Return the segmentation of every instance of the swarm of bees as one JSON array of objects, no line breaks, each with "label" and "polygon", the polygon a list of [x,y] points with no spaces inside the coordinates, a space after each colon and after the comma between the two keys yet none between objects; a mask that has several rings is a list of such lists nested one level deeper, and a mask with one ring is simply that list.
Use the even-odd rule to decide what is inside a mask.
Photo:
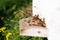
[{"label": "swarm of bees", "polygon": [[32,26],[39,26],[46,27],[45,18],[43,18],[43,20],[39,18],[38,19],[39,15],[34,15],[36,16],[32,16],[32,20],[28,20],[29,25]]},{"label": "swarm of bees", "polygon": [[[45,19],[44,17],[42,21],[42,18],[39,18],[39,15],[34,15],[36,16],[32,16],[31,19],[28,20],[28,22],[25,18],[24,22],[27,22],[29,26],[27,27],[31,26],[32,27],[36,27],[34,26],[39,27],[46,27]],[[22,32],[27,29],[24,28],[20,30],[22,31],[20,32]],[[37,32],[40,33],[40,31]]]},{"label": "swarm of bees", "polygon": [[[25,19],[24,22],[28,22],[26,24],[30,25],[28,26],[29,27],[29,26],[34,26],[34,27],[37,26],[40,27],[41,26],[41,27],[46,27],[45,18],[39,18],[39,15],[32,16],[33,14],[32,14],[32,7],[28,7],[25,9],[25,14],[24,14],[26,18],[28,18],[28,19]],[[24,28],[21,29],[21,32],[22,32],[27,29]],[[27,17],[31,17],[31,19]],[[40,33],[40,31],[37,32]],[[29,20],[28,19],[29,19]],[[23,26],[24,26],[24,25]]]}]

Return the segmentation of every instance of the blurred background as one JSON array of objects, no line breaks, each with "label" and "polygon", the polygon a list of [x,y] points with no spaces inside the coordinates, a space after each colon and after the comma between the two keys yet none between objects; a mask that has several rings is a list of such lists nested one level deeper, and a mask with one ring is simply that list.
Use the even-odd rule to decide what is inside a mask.
[{"label": "blurred background", "polygon": [[[38,37],[32,37],[24,36],[20,36],[19,31],[19,20],[25,18],[26,18],[32,15],[32,0],[0,0],[0,40],[47,40],[47,38],[44,38],[40,37],[42,38]],[[31,11],[30,12],[30,10],[31,10]]]}]

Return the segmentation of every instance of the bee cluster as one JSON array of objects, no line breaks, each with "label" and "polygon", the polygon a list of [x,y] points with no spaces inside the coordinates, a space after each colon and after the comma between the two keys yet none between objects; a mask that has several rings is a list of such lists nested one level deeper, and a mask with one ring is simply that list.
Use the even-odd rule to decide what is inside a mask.
[{"label": "bee cluster", "polygon": [[34,17],[33,15],[31,20],[28,20],[29,26],[39,26],[46,27],[45,18],[43,18],[43,21],[41,18],[37,18],[39,17],[39,15],[35,15]]},{"label": "bee cluster", "polygon": [[[21,33],[25,30],[30,27],[46,27],[45,18],[39,18],[39,15],[34,15],[36,16],[32,16],[27,18],[23,20],[21,24],[20,23],[21,29],[20,28],[21,32]],[[38,33],[40,33],[39,30]],[[21,27],[21,25],[22,25],[22,26]]]}]

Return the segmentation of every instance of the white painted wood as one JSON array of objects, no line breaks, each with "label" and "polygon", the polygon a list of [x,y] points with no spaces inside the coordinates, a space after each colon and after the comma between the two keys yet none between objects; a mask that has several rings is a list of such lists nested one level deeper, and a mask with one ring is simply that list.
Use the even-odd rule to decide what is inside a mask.
[{"label": "white painted wood", "polygon": [[[43,17],[45,17],[48,30],[48,35],[49,33],[48,37],[48,40],[60,40],[60,30],[59,32],[60,28],[60,0],[33,0],[33,12],[34,14],[38,14],[41,13]],[[37,7],[39,6],[39,8],[34,8],[34,6],[38,6]],[[36,11],[38,12],[40,13],[36,13]],[[38,2],[39,1],[41,2]],[[37,4],[36,5],[36,3],[37,3]],[[35,9],[36,9],[36,10],[35,11]]]}]

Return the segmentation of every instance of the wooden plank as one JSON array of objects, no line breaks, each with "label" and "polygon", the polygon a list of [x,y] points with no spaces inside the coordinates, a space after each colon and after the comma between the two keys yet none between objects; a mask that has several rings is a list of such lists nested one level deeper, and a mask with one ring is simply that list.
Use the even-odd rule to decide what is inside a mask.
[{"label": "wooden plank", "polygon": [[29,18],[25,18],[19,21],[20,27],[19,25],[20,31],[20,35],[25,36],[30,36],[43,37],[47,37],[48,35],[48,31],[46,27],[36,26],[29,26],[28,20],[32,19],[30,18],[32,17],[27,17]]}]

